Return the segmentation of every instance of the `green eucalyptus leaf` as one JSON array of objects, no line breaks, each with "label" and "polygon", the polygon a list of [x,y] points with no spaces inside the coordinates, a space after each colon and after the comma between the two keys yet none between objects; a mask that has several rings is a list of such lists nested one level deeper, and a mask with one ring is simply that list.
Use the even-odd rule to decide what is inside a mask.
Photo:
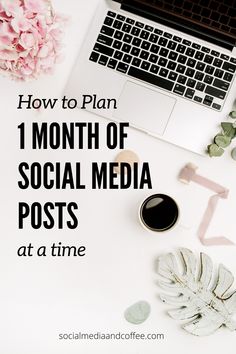
[{"label": "green eucalyptus leaf", "polygon": [[208,152],[210,157],[219,157],[223,155],[224,151],[222,148],[215,144],[212,144],[208,146]]},{"label": "green eucalyptus leaf", "polygon": [[231,111],[229,115],[232,119],[236,119],[236,111]]},{"label": "green eucalyptus leaf", "polygon": [[233,123],[226,122],[222,122],[221,124],[224,134],[228,137],[232,139],[236,136],[236,128],[234,128]]},{"label": "green eucalyptus leaf", "polygon": [[231,153],[232,158],[236,161],[236,148],[234,148]]},{"label": "green eucalyptus leaf", "polygon": [[229,146],[231,142],[231,138],[225,135],[217,135],[214,140],[216,144],[220,147],[225,148]]}]

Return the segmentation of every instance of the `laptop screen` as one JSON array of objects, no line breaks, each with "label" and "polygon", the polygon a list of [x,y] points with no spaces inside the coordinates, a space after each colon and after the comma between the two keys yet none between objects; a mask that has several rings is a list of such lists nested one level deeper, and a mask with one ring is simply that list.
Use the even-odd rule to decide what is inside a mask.
[{"label": "laptop screen", "polygon": [[123,0],[124,3],[128,3],[132,6],[135,6],[143,9],[144,11],[148,9],[161,18],[165,18],[167,22],[174,22],[180,26],[186,27],[191,26],[191,29],[196,31],[205,33],[213,37],[219,37],[220,40],[236,45],[236,0]]}]

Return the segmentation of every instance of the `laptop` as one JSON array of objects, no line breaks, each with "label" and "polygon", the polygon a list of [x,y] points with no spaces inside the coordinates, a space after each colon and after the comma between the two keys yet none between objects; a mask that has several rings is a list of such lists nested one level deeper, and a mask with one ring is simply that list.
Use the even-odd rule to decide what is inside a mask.
[{"label": "laptop", "polygon": [[200,154],[206,154],[206,148],[219,129],[219,123],[227,117],[233,106],[236,95],[235,75],[236,71],[236,0],[168,0],[100,0],[98,8],[92,21],[65,91],[66,96],[78,99],[78,107],[82,108],[116,122],[128,122],[131,126],[155,137]]}]

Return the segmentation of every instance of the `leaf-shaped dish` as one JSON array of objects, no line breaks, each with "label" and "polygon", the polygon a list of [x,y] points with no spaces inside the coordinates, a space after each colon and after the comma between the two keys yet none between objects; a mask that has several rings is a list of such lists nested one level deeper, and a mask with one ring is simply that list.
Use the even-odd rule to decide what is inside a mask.
[{"label": "leaf-shaped dish", "polygon": [[234,278],[231,272],[222,265],[219,266],[216,280],[213,274],[213,264],[211,258],[202,252],[200,255],[200,263],[198,264],[195,256],[189,249],[181,248],[178,253],[182,264],[182,270],[174,254],[170,253],[160,257],[159,256],[157,272],[161,277],[158,282],[160,286],[170,294],[161,294],[160,297],[162,301],[174,306],[178,308],[168,311],[171,317],[178,320],[189,320],[182,327],[190,333],[199,336],[210,335],[223,325],[232,330],[236,330],[236,323],[232,318],[233,314],[236,310],[236,292],[227,293],[233,283]]}]

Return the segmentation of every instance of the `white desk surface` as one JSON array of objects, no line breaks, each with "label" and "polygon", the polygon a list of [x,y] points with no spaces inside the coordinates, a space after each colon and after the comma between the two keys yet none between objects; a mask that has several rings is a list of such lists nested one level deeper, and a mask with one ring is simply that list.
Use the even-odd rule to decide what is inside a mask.
[{"label": "white desk surface", "polygon": [[[0,352],[6,354],[92,354],[98,353],[131,354],[178,353],[206,353],[210,351],[219,354],[226,351],[230,354],[235,353],[236,334],[224,329],[209,337],[199,338],[189,335],[182,330],[179,322],[168,317],[166,312],[169,307],[158,300],[159,288],[155,285],[156,279],[154,264],[157,256],[181,246],[188,247],[195,252],[206,251],[216,263],[223,263],[236,275],[236,248],[223,246],[205,248],[197,239],[196,230],[211,192],[195,184],[184,186],[176,179],[180,169],[190,161],[199,166],[200,173],[231,189],[228,201],[220,201],[215,217],[209,231],[209,235],[223,234],[236,242],[236,163],[230,157],[229,150],[220,160],[201,157],[148,136],[130,128],[126,148],[136,151],[142,161],[149,161],[153,183],[153,192],[159,191],[175,196],[182,209],[182,221],[187,228],[179,227],[165,235],[153,235],[142,228],[136,219],[139,203],[152,192],[146,190],[100,191],[19,191],[17,184],[18,173],[17,169],[19,161],[80,161],[84,166],[84,176],[91,161],[113,161],[118,152],[105,149],[94,151],[19,151],[17,125],[23,121],[31,122],[36,120],[59,121],[98,121],[103,128],[108,122],[86,112],[77,111],[65,112],[60,111],[36,113],[16,110],[18,94],[30,94],[43,98],[60,97],[97,4],[99,0],[56,0],[56,9],[70,16],[70,24],[66,31],[66,60],[58,65],[55,74],[30,83],[16,83],[0,77],[0,103],[1,127],[0,131],[1,163],[0,188],[1,201],[0,205],[1,219],[0,276],[1,291],[0,312]],[[22,200],[33,201],[54,200],[76,200],[80,206],[80,227],[74,231],[33,231],[30,227],[22,231],[17,229],[17,203]],[[16,249],[31,242],[36,246],[47,245],[60,241],[69,245],[86,245],[88,254],[83,258],[17,258]],[[58,333],[83,332],[121,332],[128,333],[132,331],[143,333],[165,333],[165,341],[59,341]],[[142,299],[150,302],[152,309],[149,319],[139,327],[124,321],[123,312],[128,306]]]}]

